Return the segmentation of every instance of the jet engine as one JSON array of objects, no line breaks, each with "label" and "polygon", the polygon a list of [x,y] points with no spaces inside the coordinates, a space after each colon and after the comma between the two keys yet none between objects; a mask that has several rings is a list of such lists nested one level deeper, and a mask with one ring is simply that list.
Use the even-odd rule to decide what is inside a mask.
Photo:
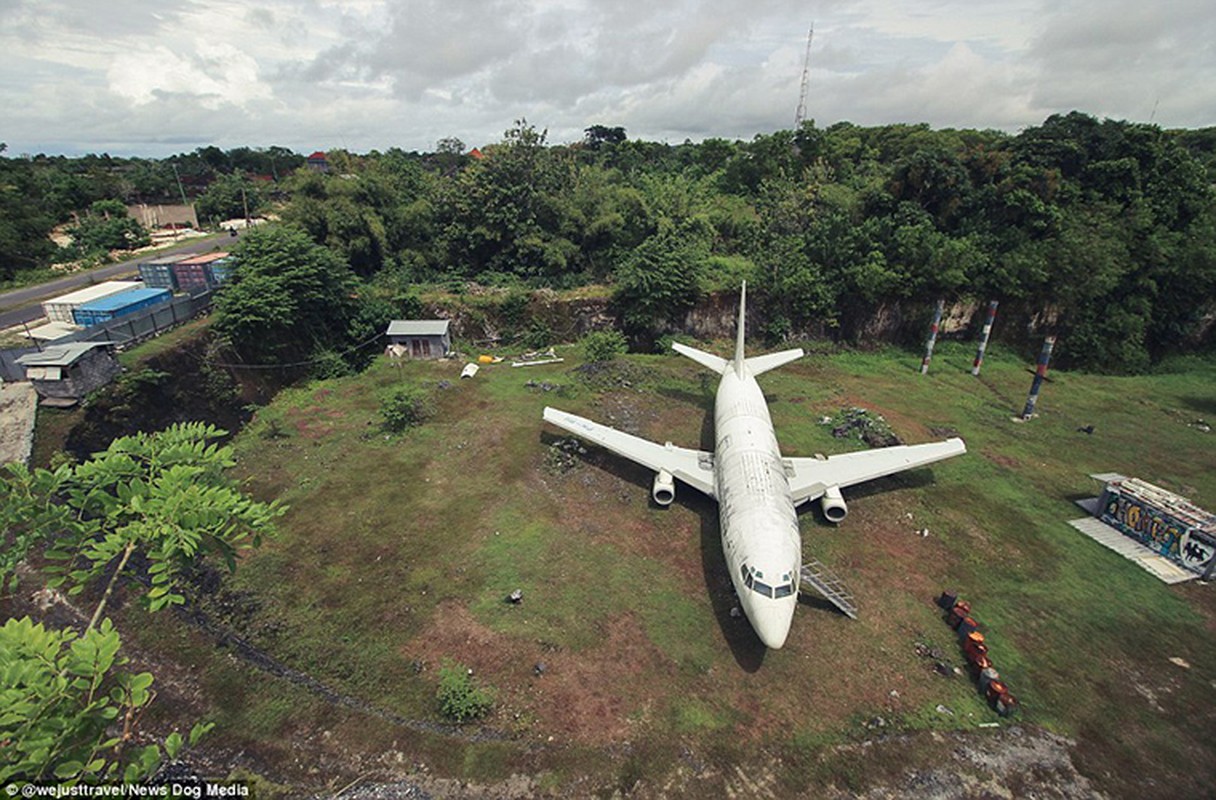
[{"label": "jet engine", "polygon": [[652,496],[657,505],[668,506],[674,501],[675,493],[675,489],[673,476],[668,472],[664,470],[660,470],[656,475],[653,483]]},{"label": "jet engine", "polygon": [[839,487],[833,486],[827,488],[821,500],[821,506],[824,514],[828,521],[835,523],[841,522],[847,515],[848,509]]}]

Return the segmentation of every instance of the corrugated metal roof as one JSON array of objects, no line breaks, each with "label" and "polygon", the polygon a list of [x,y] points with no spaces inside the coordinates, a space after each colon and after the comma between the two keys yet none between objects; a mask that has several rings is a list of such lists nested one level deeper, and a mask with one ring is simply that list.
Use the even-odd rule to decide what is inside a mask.
[{"label": "corrugated metal roof", "polygon": [[230,253],[223,251],[205,254],[185,259],[176,263],[178,266],[204,264],[208,264],[218,260],[224,259],[229,257]]},{"label": "corrugated metal roof", "polygon": [[47,300],[43,304],[80,304],[111,295],[141,288],[143,287],[143,281],[107,281]]},{"label": "corrugated metal roof", "polygon": [[17,363],[26,366],[55,366],[64,367],[69,366],[93,348],[110,344],[109,342],[74,342],[63,345],[50,345],[40,352],[23,355],[17,359]]},{"label": "corrugated metal roof", "polygon": [[391,336],[441,336],[448,334],[450,320],[413,320],[409,321],[395,320],[389,323],[387,334]]},{"label": "corrugated metal roof", "polygon": [[142,288],[107,296],[80,306],[80,311],[105,312],[114,311],[136,303],[142,302],[152,297],[162,296],[166,299],[171,298],[171,292],[164,288]]},{"label": "corrugated metal roof", "polygon": [[171,265],[190,258],[190,254],[175,254],[151,259],[141,262],[141,265],[158,266],[162,266]]}]

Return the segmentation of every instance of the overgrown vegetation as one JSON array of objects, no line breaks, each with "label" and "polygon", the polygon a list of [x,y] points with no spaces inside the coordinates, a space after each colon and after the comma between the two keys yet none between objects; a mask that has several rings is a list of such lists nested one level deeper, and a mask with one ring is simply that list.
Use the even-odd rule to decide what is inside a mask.
[{"label": "overgrown vegetation", "polygon": [[[932,130],[926,125],[863,127],[844,122],[757,135],[750,142],[713,139],[674,146],[628,139],[621,128],[593,125],[582,142],[552,146],[545,131],[521,119],[475,158],[452,149],[463,144],[447,139],[432,153],[331,151],[331,173],[295,170],[302,158],[278,149],[221,151],[212,147],[175,159],[198,188],[203,215],[225,216],[265,202],[248,177],[270,175],[283,218],[331,255],[321,270],[336,292],[320,315],[290,306],[261,256],[249,250],[247,298],[268,289],[260,328],[274,333],[261,357],[292,364],[331,350],[344,358],[362,340],[353,328],[395,312],[373,304],[376,297],[398,307],[420,281],[460,289],[468,280],[495,287],[568,288],[593,283],[612,285],[619,319],[636,344],[666,335],[700,293],[749,280],[766,312],[769,339],[826,331],[850,341],[865,335],[858,321],[891,305],[969,298],[1019,304],[1059,337],[1056,363],[1114,372],[1140,372],[1167,355],[1211,344],[1211,298],[1216,295],[1216,203],[1210,169],[1216,158],[1213,130],[1174,131],[1071,112],[1011,135],[994,131]],[[95,202],[168,191],[164,162],[0,158],[0,265],[39,265],[51,254],[44,232],[71,216],[111,226],[114,215],[85,213]],[[515,332],[536,343],[547,333],[520,322]],[[289,360],[284,339],[303,349],[307,358]],[[249,323],[253,308],[230,309]],[[313,286],[304,286],[307,304],[317,299]],[[237,346],[262,348],[252,339]]]},{"label": "overgrown vegetation", "polygon": [[455,722],[460,723],[476,720],[484,716],[491,710],[494,700],[494,690],[479,684],[468,667],[458,663],[446,663],[439,669],[439,684],[436,694],[440,712],[445,717]]},{"label": "overgrown vegetation", "polygon": [[[0,742],[0,781],[33,781],[52,777],[66,782],[147,779],[166,756],[176,758],[185,741],[175,732],[162,742],[136,748],[136,729],[153,697],[153,675],[111,671],[127,660],[119,655],[122,641],[105,613],[117,587],[129,587],[151,611],[185,603],[182,574],[212,556],[234,569],[236,553],[260,545],[261,537],[274,532],[273,520],[286,510],[277,502],[261,503],[244,496],[222,472],[233,465],[231,448],[213,444],[224,432],[199,422],[115,440],[107,450],[82,463],[30,471],[20,464],[7,464],[5,480],[0,483],[0,520],[5,534],[0,554],[0,586],[13,586],[18,565],[32,554],[47,559],[48,588],[66,586],[73,597],[91,586],[102,590],[83,632],[49,630],[27,618],[9,620],[0,632]],[[188,738],[192,745],[210,726],[196,725]]]},{"label": "overgrown vegetation", "polygon": [[399,433],[421,424],[434,414],[434,404],[429,392],[422,387],[413,386],[395,389],[381,401],[380,410],[383,421],[383,427],[390,432]]},{"label": "overgrown vegetation", "polygon": [[627,339],[618,331],[610,330],[592,332],[583,337],[581,343],[585,360],[590,363],[598,363],[610,361],[617,356],[627,352]]}]

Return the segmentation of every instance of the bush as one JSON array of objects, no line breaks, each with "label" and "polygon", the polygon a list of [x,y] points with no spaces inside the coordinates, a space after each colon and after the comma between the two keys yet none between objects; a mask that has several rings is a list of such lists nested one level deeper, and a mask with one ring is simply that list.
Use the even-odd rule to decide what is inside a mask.
[{"label": "bush", "polygon": [[381,402],[381,413],[384,420],[383,425],[386,430],[399,433],[422,423],[433,414],[433,404],[428,392],[418,387],[399,388]]},{"label": "bush", "polygon": [[588,362],[596,363],[609,361],[617,356],[627,352],[627,341],[623,334],[614,329],[588,333],[582,341],[585,358]]},{"label": "bush", "polygon": [[446,664],[439,669],[440,681],[436,696],[443,716],[459,723],[483,717],[491,708],[494,700],[494,693],[492,689],[480,686],[473,678],[469,669],[459,664]]}]

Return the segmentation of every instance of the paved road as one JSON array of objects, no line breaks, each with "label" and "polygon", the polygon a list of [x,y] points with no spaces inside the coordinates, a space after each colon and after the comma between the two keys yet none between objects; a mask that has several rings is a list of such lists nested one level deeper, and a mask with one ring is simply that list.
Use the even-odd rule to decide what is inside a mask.
[{"label": "paved road", "polygon": [[[75,274],[43,284],[0,293],[0,331],[38,319],[43,316],[39,301],[66,293],[75,289],[107,280],[116,279],[136,273],[140,262],[150,257],[146,254],[129,260],[81,273]],[[157,258],[175,254],[208,253],[217,246],[224,246],[232,239],[225,237],[209,237],[189,240],[178,247],[156,253]]]}]

